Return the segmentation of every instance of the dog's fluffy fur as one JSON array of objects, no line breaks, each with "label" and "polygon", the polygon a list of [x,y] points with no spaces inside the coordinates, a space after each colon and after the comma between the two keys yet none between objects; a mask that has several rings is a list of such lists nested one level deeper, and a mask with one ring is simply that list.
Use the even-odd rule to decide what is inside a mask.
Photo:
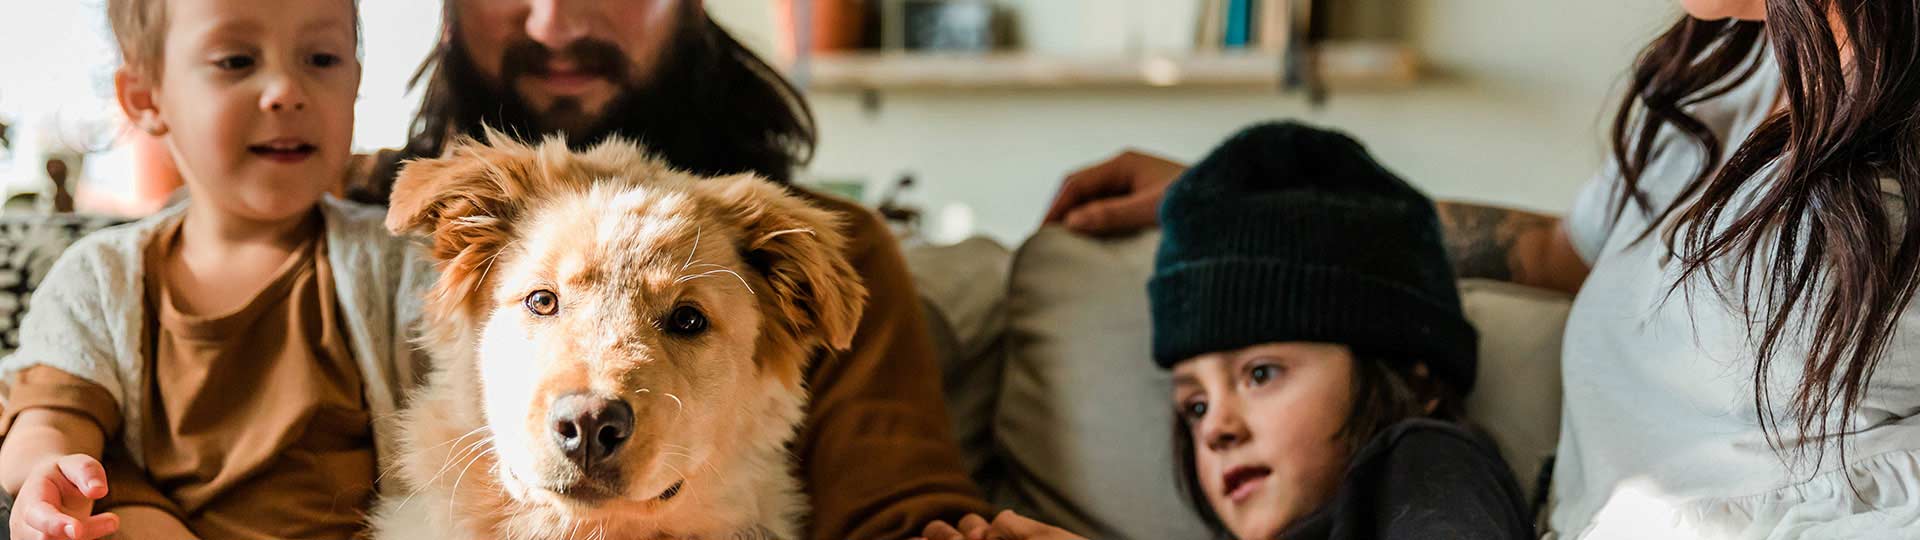
[{"label": "dog's fluffy fur", "polygon": [[[425,300],[427,327],[420,340],[436,367],[403,414],[403,450],[387,472],[393,480],[373,514],[374,538],[544,539],[797,538],[804,507],[787,446],[803,416],[803,367],[820,348],[849,346],[867,294],[842,252],[845,241],[835,216],[768,182],[751,177],[701,178],[671,170],[633,144],[614,140],[576,154],[554,139],[533,147],[491,134],[487,145],[465,140],[440,159],[411,162],[397,179],[387,226],[397,233],[426,233],[441,276]],[[546,411],[556,397],[579,392],[625,401],[633,410],[633,435],[609,460],[611,472],[579,467],[558,449]],[[668,317],[688,305],[706,315],[708,326],[695,336],[670,332]],[[539,290],[557,295],[557,312],[542,316],[526,299]]]}]

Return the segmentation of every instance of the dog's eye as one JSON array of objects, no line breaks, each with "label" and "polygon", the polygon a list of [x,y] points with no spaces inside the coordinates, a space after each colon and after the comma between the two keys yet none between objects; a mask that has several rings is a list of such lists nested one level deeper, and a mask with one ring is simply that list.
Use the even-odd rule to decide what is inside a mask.
[{"label": "dog's eye", "polygon": [[708,326],[708,319],[700,310],[691,306],[682,306],[675,309],[669,316],[666,322],[666,328],[669,332],[683,336],[695,336],[705,331]]},{"label": "dog's eye", "polygon": [[528,295],[524,301],[524,305],[531,313],[541,316],[553,316],[559,311],[559,305],[557,295],[551,291],[545,290],[539,290]]}]

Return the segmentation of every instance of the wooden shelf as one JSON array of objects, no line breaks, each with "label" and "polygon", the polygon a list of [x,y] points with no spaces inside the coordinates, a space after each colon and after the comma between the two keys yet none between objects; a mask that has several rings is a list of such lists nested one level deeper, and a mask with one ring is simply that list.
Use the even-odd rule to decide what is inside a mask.
[{"label": "wooden shelf", "polygon": [[[1282,65],[1279,53],[1258,51],[1218,51],[1169,55],[1144,54],[1128,57],[1075,57],[1025,53],[946,53],[870,52],[835,54],[812,57],[805,79],[809,90],[822,92],[909,91],[1190,87],[1201,88],[1278,88]],[[1322,73],[1330,89],[1391,89],[1408,87],[1418,80],[1418,61],[1411,48],[1391,43],[1350,42],[1324,44],[1318,54]]]}]

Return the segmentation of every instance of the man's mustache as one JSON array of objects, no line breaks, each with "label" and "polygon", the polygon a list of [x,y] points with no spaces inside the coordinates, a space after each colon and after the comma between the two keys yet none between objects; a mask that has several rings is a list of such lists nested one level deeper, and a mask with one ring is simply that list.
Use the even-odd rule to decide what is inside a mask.
[{"label": "man's mustache", "polygon": [[550,74],[550,63],[557,56],[571,61],[582,74],[598,76],[620,84],[627,81],[631,63],[617,46],[605,41],[587,38],[574,41],[558,54],[540,43],[526,39],[519,40],[509,45],[503,54],[502,65],[503,80],[508,83],[524,76],[546,76]]}]

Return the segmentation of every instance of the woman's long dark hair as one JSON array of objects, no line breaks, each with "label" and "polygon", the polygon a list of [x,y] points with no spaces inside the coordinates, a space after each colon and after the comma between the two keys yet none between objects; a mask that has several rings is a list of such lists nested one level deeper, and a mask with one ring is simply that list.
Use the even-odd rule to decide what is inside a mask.
[{"label": "woman's long dark hair", "polygon": [[[1845,434],[1920,279],[1920,221],[1905,218],[1920,213],[1920,59],[1920,2],[1913,0],[1767,0],[1767,22],[1680,20],[1641,53],[1626,97],[1613,122],[1613,157],[1624,177],[1616,217],[1632,203],[1654,218],[1641,240],[1658,234],[1682,270],[1674,291],[1687,289],[1694,278],[1704,278],[1714,294],[1742,312],[1757,339],[1752,379],[1754,406],[1770,445],[1796,459],[1812,445],[1815,471],[1827,450],[1826,440],[1839,437],[1841,462],[1845,463]],[[1721,164],[1724,141],[1688,112],[1688,107],[1722,95],[1752,75],[1766,53],[1772,55],[1782,73],[1784,110],[1771,115]],[[1673,128],[1702,150],[1706,158],[1673,205],[1652,209],[1641,187],[1649,163],[1657,157],[1656,136],[1664,128]],[[1786,408],[1793,436],[1786,435],[1773,401],[1770,367],[1780,360],[1804,364]],[[1807,348],[1804,357],[1780,358],[1783,344]]]},{"label": "woman's long dark hair", "polygon": [[[779,73],[720,27],[703,9],[685,8],[646,88],[634,89],[603,112],[601,126],[590,133],[572,134],[571,142],[582,147],[615,134],[639,141],[675,167],[705,176],[752,172],[778,182],[790,183],[794,169],[810,160],[817,138],[813,115],[801,93]],[[442,44],[424,61],[410,85],[426,84],[422,107],[411,127],[406,154],[412,157],[437,156],[455,136],[484,137],[483,124],[523,138],[542,136],[532,113],[504,84],[480,77],[457,39],[453,2],[446,1]]]}]

